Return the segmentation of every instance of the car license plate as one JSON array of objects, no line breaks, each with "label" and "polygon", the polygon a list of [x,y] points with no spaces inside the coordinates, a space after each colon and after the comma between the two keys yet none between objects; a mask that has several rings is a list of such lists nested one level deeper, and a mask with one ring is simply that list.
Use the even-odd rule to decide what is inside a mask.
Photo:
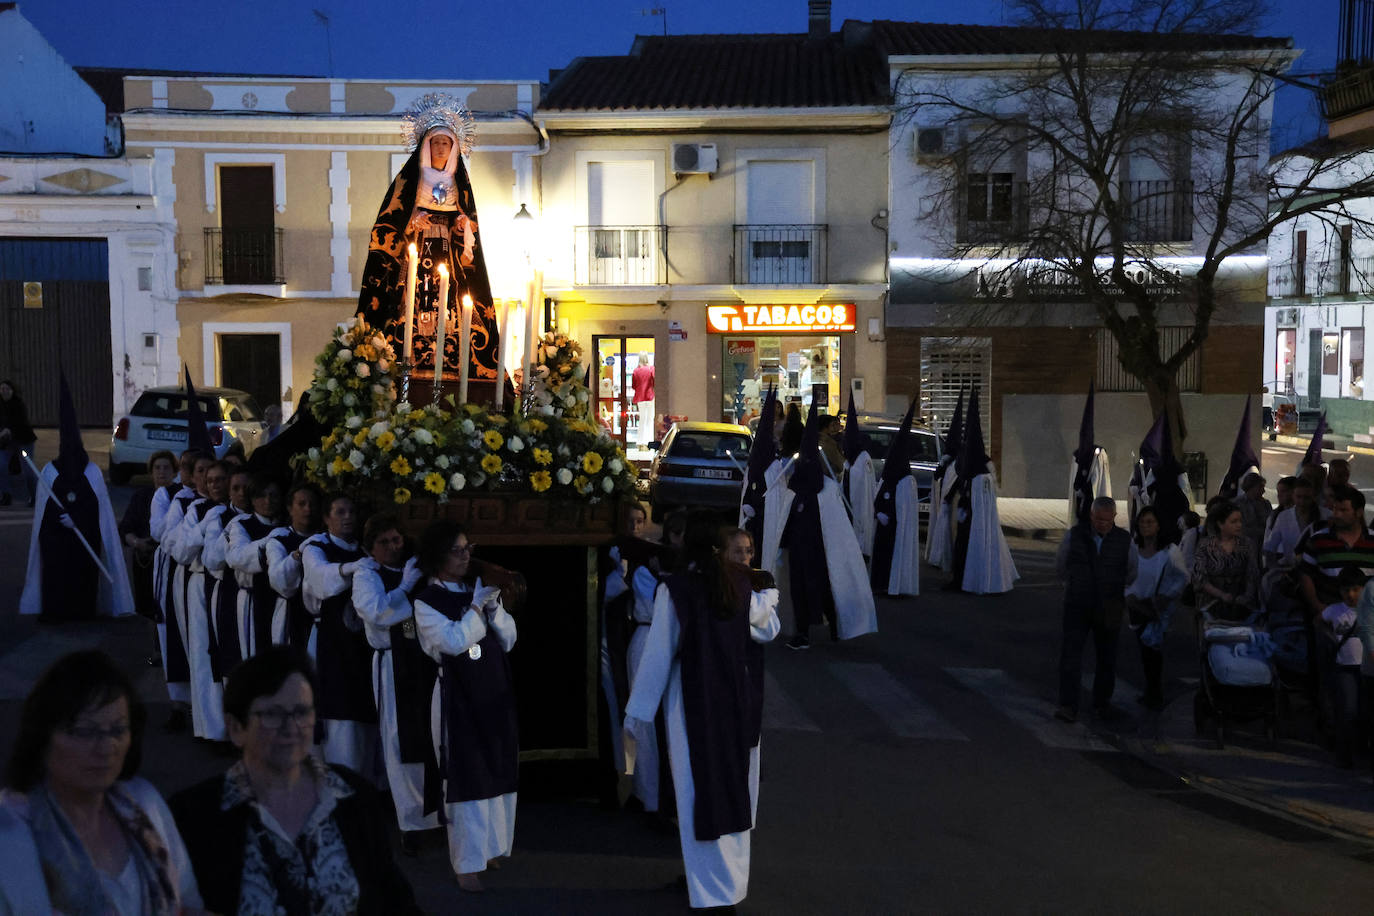
[{"label": "car license plate", "polygon": [[180,441],[187,439],[187,435],[186,431],[174,430],[148,429],[147,432],[147,438],[151,440],[170,441]]},{"label": "car license plate", "polygon": [[727,469],[713,469],[699,468],[694,470],[694,476],[699,478],[720,479],[728,480],[732,478],[732,472]]}]

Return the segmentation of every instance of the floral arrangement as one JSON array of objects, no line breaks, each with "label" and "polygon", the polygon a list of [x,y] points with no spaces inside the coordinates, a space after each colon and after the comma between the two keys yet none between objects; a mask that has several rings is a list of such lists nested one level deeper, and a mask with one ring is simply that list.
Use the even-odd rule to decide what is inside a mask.
[{"label": "floral arrangement", "polygon": [[582,349],[577,341],[562,333],[546,332],[536,348],[536,375],[534,380],[531,412],[547,416],[562,415],[576,420],[586,417],[590,408],[590,394],[584,381],[585,370],[582,361]]},{"label": "floral arrangement", "polygon": [[399,373],[395,353],[382,334],[368,325],[361,316],[355,316],[348,324],[337,328],[322,352],[317,356],[309,397],[309,406],[316,419],[324,425],[338,428],[355,416],[378,416],[387,414],[395,403],[394,382]]},{"label": "floral arrangement", "polygon": [[305,455],[305,472],[312,481],[330,489],[369,489],[403,503],[422,495],[444,502],[457,494],[471,491],[536,493],[592,500],[634,495],[636,474],[617,442],[583,420],[535,416],[507,417],[474,405],[450,405],[452,410],[433,405],[415,409],[403,402],[386,414],[368,419],[353,414]]}]

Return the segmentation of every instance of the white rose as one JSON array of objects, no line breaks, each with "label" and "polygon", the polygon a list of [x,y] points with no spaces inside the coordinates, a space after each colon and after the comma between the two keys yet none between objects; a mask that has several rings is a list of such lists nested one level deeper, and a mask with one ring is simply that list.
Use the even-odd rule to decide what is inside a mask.
[{"label": "white rose", "polygon": [[371,367],[366,363],[358,363],[355,370],[357,375],[362,378],[368,378],[371,374]]},{"label": "white rose", "polygon": [[513,453],[518,453],[524,448],[524,444],[521,439],[515,436],[511,436],[507,441],[507,448]]},{"label": "white rose", "polygon": [[386,393],[386,389],[383,385],[379,384],[375,384],[372,386],[372,390],[375,395],[382,395]]},{"label": "white rose", "polygon": [[568,446],[560,444],[557,448],[557,452],[560,457],[566,458],[570,456],[571,452]]},{"label": "white rose", "polygon": [[362,417],[357,414],[352,414],[346,420],[346,427],[351,430],[356,430],[360,428],[362,424]]},{"label": "white rose", "polygon": [[336,359],[346,361],[352,358],[352,352],[349,348],[344,348],[339,350],[336,356]]},{"label": "white rose", "polygon": [[623,468],[623,464],[617,458],[612,458],[608,463],[608,468],[612,474],[619,474]]},{"label": "white rose", "polygon": [[552,404],[545,404],[540,409],[541,413],[546,416],[554,416],[556,412]]},{"label": "white rose", "polygon": [[418,428],[413,431],[412,436],[415,440],[421,444],[432,444],[434,440],[432,434],[426,429],[422,428]]},{"label": "white rose", "polygon": [[449,488],[455,491],[462,490],[466,484],[466,479],[462,473],[456,472],[449,478]]},{"label": "white rose", "polygon": [[309,460],[313,462],[320,460],[321,454],[319,447],[311,447],[308,451]]},{"label": "white rose", "polygon": [[338,389],[339,383],[337,379],[333,377],[331,377],[326,380],[325,386],[328,391],[334,391]]},{"label": "white rose", "polygon": [[567,468],[562,468],[558,470],[556,477],[559,484],[565,486],[570,484],[573,479],[573,474],[571,470]]},{"label": "white rose", "polygon": [[349,463],[356,469],[362,467],[365,461],[365,457],[361,451],[357,449],[354,449],[350,451],[348,458]]},{"label": "white rose", "polygon": [[589,398],[586,388],[578,390],[577,395],[577,400],[583,403],[587,402]]},{"label": "white rose", "polygon": [[484,472],[479,471],[475,471],[473,475],[472,482],[474,486],[480,486],[486,481],[486,476]]},{"label": "white rose", "polygon": [[386,347],[386,342],[382,336],[374,336],[371,341],[371,345],[380,351]]},{"label": "white rose", "polygon": [[370,427],[369,434],[370,438],[376,438],[388,430],[389,426],[388,422],[384,420],[375,423]]},{"label": "white rose", "polygon": [[379,372],[387,372],[390,366],[389,361],[384,358],[377,360],[377,366]]},{"label": "white rose", "polygon": [[343,404],[350,407],[355,406],[357,402],[356,396],[352,392],[348,392],[343,395],[342,402]]},{"label": "white rose", "polygon": [[447,469],[451,464],[449,456],[440,454],[435,461],[436,465],[441,469]]},{"label": "white rose", "polygon": [[614,488],[614,480],[610,477],[603,477],[601,483],[602,490],[608,494],[612,492]]},{"label": "white rose", "polygon": [[556,357],[558,351],[556,346],[551,345],[543,347],[545,357],[549,359]]},{"label": "white rose", "polygon": [[464,419],[460,425],[461,432],[466,435],[471,435],[475,429],[475,425],[471,419]]}]

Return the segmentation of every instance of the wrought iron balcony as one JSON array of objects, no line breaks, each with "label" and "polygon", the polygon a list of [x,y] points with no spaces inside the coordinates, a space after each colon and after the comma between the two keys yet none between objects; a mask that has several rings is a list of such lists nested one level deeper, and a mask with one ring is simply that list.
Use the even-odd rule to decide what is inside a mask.
[{"label": "wrought iron balcony", "polygon": [[966,175],[959,185],[959,206],[956,242],[960,244],[980,245],[1024,241],[1029,234],[1029,181],[1012,181],[1009,175]]},{"label": "wrought iron balcony", "polygon": [[739,284],[811,285],[827,283],[827,248],[828,226],[823,224],[750,224],[746,225],[736,224],[734,228],[734,259],[733,282]]},{"label": "wrought iron balcony", "polygon": [[205,284],[210,285],[278,285],[285,282],[282,229],[269,227],[260,229],[235,229],[205,228],[204,233],[205,255]]},{"label": "wrought iron balcony", "polygon": [[666,282],[666,245],[667,227],[658,225],[633,226],[574,226],[574,281],[576,285],[593,286],[629,286],[658,285]]},{"label": "wrought iron balcony", "polygon": [[1269,273],[1269,296],[1283,298],[1318,298],[1349,295],[1368,296],[1374,293],[1374,257],[1326,260],[1317,262],[1293,260],[1272,264]]},{"label": "wrought iron balcony", "polygon": [[1160,181],[1130,181],[1121,183],[1119,200],[1127,218],[1126,240],[1133,242],[1187,242],[1193,239],[1193,183],[1189,181]]}]

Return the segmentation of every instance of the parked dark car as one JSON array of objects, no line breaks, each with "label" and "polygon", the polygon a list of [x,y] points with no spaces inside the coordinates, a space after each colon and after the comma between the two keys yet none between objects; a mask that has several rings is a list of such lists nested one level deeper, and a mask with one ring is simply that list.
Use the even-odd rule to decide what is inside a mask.
[{"label": "parked dark car", "polygon": [[653,521],[660,521],[665,513],[677,507],[738,508],[743,482],[743,468],[747,463],[753,437],[746,427],[733,424],[697,422],[682,422],[674,424],[662,442],[649,444],[658,451],[650,467],[649,480],[650,503]]},{"label": "parked dark car", "polygon": [[[925,514],[929,511],[933,472],[938,464],[941,453],[941,441],[937,433],[927,427],[913,425],[909,433],[911,449],[909,461],[911,472],[916,478],[917,490],[921,502],[920,511]],[[869,452],[874,462],[875,472],[880,477],[888,454],[900,430],[901,418],[873,415],[857,415],[860,431],[868,436],[871,443]]]}]

